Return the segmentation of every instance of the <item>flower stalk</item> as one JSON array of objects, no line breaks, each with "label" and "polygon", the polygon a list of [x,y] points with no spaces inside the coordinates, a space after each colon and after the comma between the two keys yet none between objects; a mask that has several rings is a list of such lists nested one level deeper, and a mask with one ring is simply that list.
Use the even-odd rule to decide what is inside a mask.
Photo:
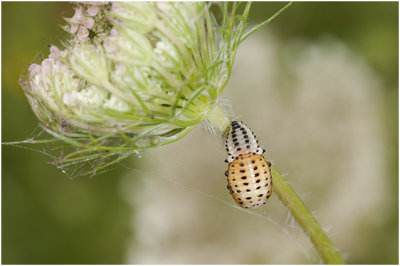
[{"label": "flower stalk", "polygon": [[[271,166],[271,170],[274,193],[276,193],[282,202],[290,211],[293,216],[304,231],[309,237],[326,264],[344,264],[344,263],[334,246],[315,218],[298,195],[282,176],[278,170],[273,166]],[[212,124],[205,127],[209,129],[217,129],[212,131],[219,133],[221,138],[225,139],[225,133],[230,127],[231,121],[226,115],[224,118],[225,112],[220,108],[216,108],[215,111],[210,113],[210,117],[207,117],[205,121]]]},{"label": "flower stalk", "polygon": [[271,172],[273,177],[274,191],[287,208],[289,209],[296,220],[310,238],[314,245],[317,249],[326,264],[344,264],[344,263],[339,254],[328,237],[312,214],[294,190],[286,181],[274,166],[271,166]]}]

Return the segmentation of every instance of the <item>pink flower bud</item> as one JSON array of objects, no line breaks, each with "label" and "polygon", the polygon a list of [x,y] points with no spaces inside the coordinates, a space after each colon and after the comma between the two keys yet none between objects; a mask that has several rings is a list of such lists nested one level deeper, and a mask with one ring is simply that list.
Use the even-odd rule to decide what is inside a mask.
[{"label": "pink flower bud", "polygon": [[85,18],[85,20],[83,24],[85,28],[90,29],[92,29],[94,25],[94,21],[95,22],[93,18]]},{"label": "pink flower bud", "polygon": [[55,46],[51,46],[50,49],[50,53],[49,58],[53,59],[54,60],[58,59],[61,55],[60,50]]},{"label": "pink flower bud", "polygon": [[79,27],[79,25],[77,24],[73,24],[71,27],[70,32],[71,34],[75,34],[77,31]]},{"label": "pink flower bud", "polygon": [[77,24],[78,24],[82,23],[84,19],[84,15],[81,6],[79,9],[75,9],[75,13],[73,17],[70,20],[70,22]]},{"label": "pink flower bud", "polygon": [[78,38],[82,41],[88,41],[89,39],[89,33],[88,29],[85,29],[87,28],[81,26],[80,28],[79,26],[79,29],[77,33]]},{"label": "pink flower bud", "polygon": [[95,16],[99,11],[99,10],[98,6],[91,5],[87,10],[88,15],[91,16]]},{"label": "pink flower bud", "polygon": [[28,70],[31,76],[35,75],[40,71],[41,67],[40,65],[34,63],[30,65]]}]

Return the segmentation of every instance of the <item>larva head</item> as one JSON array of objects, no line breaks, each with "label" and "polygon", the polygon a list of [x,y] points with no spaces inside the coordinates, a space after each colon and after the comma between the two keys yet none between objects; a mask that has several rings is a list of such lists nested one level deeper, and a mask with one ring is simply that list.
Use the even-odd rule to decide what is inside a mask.
[{"label": "larva head", "polygon": [[237,157],[242,154],[254,153],[259,154],[263,154],[264,150],[259,146],[254,134],[243,122],[233,121],[229,132],[226,141],[226,148],[228,155],[227,162],[231,162]]}]

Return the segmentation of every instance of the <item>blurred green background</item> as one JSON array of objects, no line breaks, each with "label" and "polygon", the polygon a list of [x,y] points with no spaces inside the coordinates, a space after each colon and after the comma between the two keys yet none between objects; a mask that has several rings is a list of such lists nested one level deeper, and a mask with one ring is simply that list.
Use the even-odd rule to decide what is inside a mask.
[{"label": "blurred green background", "polygon": [[[94,177],[70,180],[55,167],[47,162],[51,159],[36,151],[2,145],[2,264],[117,264],[126,263],[126,252],[130,240],[135,239],[136,233],[131,226],[137,212],[120,194],[121,175],[128,171],[120,167]],[[322,35],[329,34],[338,37],[353,50],[363,55],[368,64],[379,76],[382,82],[381,90],[384,98],[382,122],[384,138],[386,172],[381,175],[388,178],[387,216],[382,218],[380,227],[367,229],[361,241],[369,239],[362,252],[347,255],[346,262],[356,264],[398,264],[398,71],[398,2],[334,2],[314,3],[296,2],[268,26],[267,30],[259,33],[272,32],[279,41],[286,43],[299,37],[312,41]],[[48,55],[48,44],[56,43],[64,35],[58,25],[64,24],[62,16],[70,17],[74,14],[70,3],[19,2],[2,2],[2,142],[21,140],[31,137],[38,124],[18,83],[19,76],[37,54]],[[255,24],[270,16],[283,6],[284,2],[262,3],[253,3],[249,24]],[[143,160],[131,159],[130,168],[145,168]],[[135,177],[139,172],[129,171],[130,182],[141,184]]]}]

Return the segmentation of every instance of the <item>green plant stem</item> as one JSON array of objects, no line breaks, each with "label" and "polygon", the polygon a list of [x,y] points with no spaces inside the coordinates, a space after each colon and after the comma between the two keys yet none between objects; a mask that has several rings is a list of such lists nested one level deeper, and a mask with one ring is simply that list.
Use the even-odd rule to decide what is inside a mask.
[{"label": "green plant stem", "polygon": [[220,105],[216,103],[209,111],[204,121],[206,124],[210,125],[209,130],[213,132],[210,133],[215,134],[220,136],[223,138],[225,137],[225,133],[229,130],[231,122],[231,120],[228,116],[225,111]]},{"label": "green plant stem", "polygon": [[274,191],[285,205],[289,209],[296,220],[304,230],[311,240],[321,255],[325,263],[330,264],[344,264],[344,263],[337,251],[317,221],[291,186],[286,181],[275,167],[271,167]]},{"label": "green plant stem", "polygon": [[[339,254],[317,221],[294,190],[286,181],[275,167],[272,166],[271,169],[274,191],[287,208],[289,209],[296,220],[310,238],[326,264],[344,264],[344,263]],[[204,121],[209,124],[208,129],[213,131],[212,133],[216,133],[225,139],[227,130],[229,130],[231,121],[228,117],[223,108],[217,104],[209,113]]]}]

